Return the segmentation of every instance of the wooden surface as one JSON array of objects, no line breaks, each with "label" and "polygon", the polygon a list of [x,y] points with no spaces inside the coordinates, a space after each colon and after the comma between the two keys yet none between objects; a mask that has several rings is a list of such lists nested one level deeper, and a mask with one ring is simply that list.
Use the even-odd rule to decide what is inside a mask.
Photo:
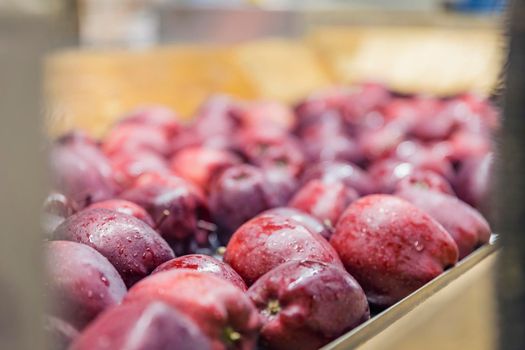
[{"label": "wooden surface", "polygon": [[84,129],[97,137],[101,136],[113,122],[131,109],[141,105],[162,104],[173,108],[185,117],[190,117],[201,102],[214,93],[226,93],[242,99],[272,99],[293,103],[314,90],[333,84],[351,84],[370,80],[383,82],[397,91],[448,95],[465,91],[489,92],[497,82],[504,50],[501,37],[495,29],[463,30],[398,26],[394,28],[384,27],[323,28],[314,30],[303,40],[273,39],[258,40],[231,46],[173,46],[134,51],[112,50],[97,51],[73,50],[59,52],[46,59],[44,87],[48,104],[48,130],[54,136],[76,127]]},{"label": "wooden surface", "polygon": [[496,349],[497,338],[496,323],[496,305],[494,279],[495,264],[498,253],[495,253],[485,259],[462,276],[440,291],[375,337],[358,348],[360,350],[376,350],[380,349],[401,350],[491,350]]}]

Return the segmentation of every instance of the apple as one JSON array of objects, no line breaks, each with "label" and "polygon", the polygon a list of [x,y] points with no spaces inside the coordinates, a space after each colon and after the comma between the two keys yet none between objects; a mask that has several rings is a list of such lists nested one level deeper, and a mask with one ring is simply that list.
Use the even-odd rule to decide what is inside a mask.
[{"label": "apple", "polygon": [[287,261],[309,259],[324,262],[342,267],[341,261],[334,250],[320,234],[312,232],[295,220],[276,215],[260,215],[243,224],[233,235],[226,248],[224,259],[244,280],[249,287],[259,278],[267,272]]},{"label": "apple", "polygon": [[147,224],[133,216],[106,209],[93,208],[83,210],[70,217],[57,227],[53,235],[54,240],[67,240],[85,244],[93,248],[103,255],[117,270],[128,287],[132,285],[147,275],[163,262],[174,258],[174,253],[165,240]]},{"label": "apple", "polygon": [[218,350],[235,348],[249,350],[255,347],[258,331],[260,327],[260,320],[257,311],[248,296],[237,287],[226,281],[211,274],[185,269],[177,269],[157,273],[136,284],[126,295],[124,303],[129,303],[158,300],[166,303],[176,308],[193,320],[207,337],[211,340],[212,348]]},{"label": "apple", "polygon": [[330,241],[337,252],[347,270],[362,286],[370,303],[378,307],[387,307],[402,299],[428,282],[456,263],[458,259],[458,247],[447,231],[429,215],[403,199],[390,195],[370,195],[361,198],[351,204],[345,211],[339,220]]},{"label": "apple", "polygon": [[337,266],[316,261],[305,260],[303,261],[291,261],[278,266],[261,277],[251,286],[247,293],[259,311],[263,324],[261,331],[262,343],[273,349],[294,349],[315,350],[367,320],[370,316],[368,302],[362,289],[353,277],[344,270]]}]

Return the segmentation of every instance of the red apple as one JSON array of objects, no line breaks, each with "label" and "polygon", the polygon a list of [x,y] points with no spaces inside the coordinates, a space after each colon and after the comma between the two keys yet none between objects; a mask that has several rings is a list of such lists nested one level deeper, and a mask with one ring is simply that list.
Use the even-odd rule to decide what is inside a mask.
[{"label": "red apple", "polygon": [[223,172],[212,185],[210,190],[209,201],[210,208],[214,222],[218,225],[219,229],[220,238],[223,243],[227,243],[228,239],[238,227],[251,218],[272,206],[272,198],[267,179],[263,171],[258,168],[246,164],[231,167]]},{"label": "red apple", "polygon": [[114,155],[110,158],[111,165],[113,170],[113,176],[115,180],[121,187],[126,188],[132,185],[136,178],[145,173],[168,173],[169,171],[166,160],[159,154],[149,151],[139,151],[131,153],[122,152]]},{"label": "red apple", "polygon": [[117,154],[122,153],[132,154],[139,151],[152,152],[163,156],[167,156],[171,154],[172,148],[169,135],[162,129],[157,127],[141,124],[126,123],[122,124],[117,124],[104,138],[102,145],[102,149],[107,156],[111,157]]},{"label": "red apple", "polygon": [[262,342],[272,349],[318,349],[327,343],[369,319],[369,307],[363,290],[351,275],[339,267],[315,261],[304,260],[287,262],[270,271],[257,280],[250,288],[247,294],[257,307],[263,321],[263,326],[261,330]]},{"label": "red apple", "polygon": [[265,211],[260,215],[277,215],[294,220],[304,226],[312,232],[317,233],[324,237],[325,239],[329,238],[331,234],[331,230],[320,222],[320,221],[311,215],[307,213],[297,209],[289,207],[278,207]]},{"label": "red apple", "polygon": [[130,303],[140,301],[158,300],[163,301],[176,308],[191,318],[207,336],[211,340],[213,349],[219,350],[232,348],[249,350],[255,347],[257,333],[260,327],[260,321],[257,311],[249,298],[238,288],[218,277],[192,270],[178,269],[154,274],[140,282],[131,289],[125,299],[125,303]]},{"label": "red apple", "polygon": [[48,280],[46,284],[46,290],[53,303],[53,313],[76,327],[80,330],[106,309],[120,303],[127,291],[123,281],[116,269],[107,259],[94,249],[86,245],[74,242],[63,241],[46,242],[45,249]]},{"label": "red apple", "polygon": [[440,274],[447,268],[454,265],[458,259],[458,247],[446,230],[429,215],[408,202],[390,195],[369,195],[352,203],[341,216],[330,241],[342,260],[345,267],[350,274],[355,277],[364,290],[370,303],[382,307],[390,306],[408,295]]},{"label": "red apple", "polygon": [[224,261],[230,265],[245,281],[249,285],[253,284],[257,279],[267,272],[287,261],[309,259],[329,263],[341,267],[341,261],[333,249],[321,235],[310,231],[304,226],[293,220],[277,215],[260,215],[243,224],[233,235],[227,246]]},{"label": "red apple", "polygon": [[357,192],[351,188],[347,187],[341,182],[326,183],[319,180],[311,180],[300,189],[290,201],[289,206],[303,211],[313,216],[329,228],[333,228],[337,222],[340,216],[349,204],[359,198]]},{"label": "red apple", "polygon": [[326,183],[341,182],[354,189],[361,195],[371,194],[375,192],[375,183],[366,172],[355,164],[335,161],[336,162],[322,162],[306,169],[301,179],[303,184],[311,180],[318,179]]},{"label": "red apple", "polygon": [[489,241],[491,232],[488,222],[484,219],[482,215],[473,208],[451,195],[423,188],[413,187],[406,187],[397,192],[396,195],[408,201],[426,212],[444,227],[452,237],[458,246],[460,259],[464,258],[479,246]]},{"label": "red apple", "polygon": [[105,209],[93,208],[83,210],[65,220],[54,232],[53,237],[58,240],[68,240],[86,244],[99,252],[113,264],[122,277],[128,287],[147,275],[162,263],[175,257],[173,252],[165,240],[146,223],[132,216]]},{"label": "red apple", "polygon": [[125,214],[133,216],[143,221],[150,226],[154,228],[154,223],[151,217],[146,211],[145,209],[136,204],[132,202],[120,199],[113,199],[95,203],[87,208],[100,208],[104,209],[113,210]]},{"label": "red apple", "polygon": [[455,195],[453,190],[449,182],[445,178],[438,174],[430,170],[419,169],[415,169],[413,172],[399,180],[396,186],[397,191],[410,187],[415,186],[422,188],[430,189],[436,191],[452,195]]},{"label": "red apple", "polygon": [[156,127],[162,129],[170,137],[177,135],[183,127],[176,113],[167,107],[161,106],[145,106],[136,109],[124,116],[118,124],[133,124],[141,126]]},{"label": "red apple", "polygon": [[158,266],[152,273],[153,274],[164,271],[176,269],[192,269],[200,272],[209,273],[229,282],[238,287],[243,291],[247,290],[246,284],[243,280],[230,266],[215,258],[210,256],[199,254],[190,254],[170,260]]},{"label": "red apple", "polygon": [[146,301],[120,305],[109,310],[92,323],[73,343],[69,350],[152,350],[160,349],[197,350],[208,350],[212,349],[211,343],[193,321],[175,308],[160,301]]},{"label": "red apple", "polygon": [[75,208],[80,209],[94,202],[112,198],[116,195],[118,188],[113,179],[111,166],[108,160],[104,155],[91,140],[79,134],[72,133],[59,138],[54,144],[50,152],[50,164],[54,188],[65,195],[75,204]]},{"label": "red apple", "polygon": [[146,209],[151,216],[155,224],[155,228],[160,232],[162,236],[168,240],[182,240],[193,237],[209,223],[209,216],[207,204],[204,196],[200,190],[183,179],[172,174],[146,173],[137,178],[133,184],[125,191],[120,196],[121,198],[135,203]]},{"label": "red apple", "polygon": [[222,171],[231,166],[241,163],[241,160],[234,154],[225,150],[216,149],[201,147],[189,147],[181,150],[175,154],[170,163],[171,170],[186,180],[193,183],[205,192],[209,190],[210,184],[214,177],[219,176]]}]

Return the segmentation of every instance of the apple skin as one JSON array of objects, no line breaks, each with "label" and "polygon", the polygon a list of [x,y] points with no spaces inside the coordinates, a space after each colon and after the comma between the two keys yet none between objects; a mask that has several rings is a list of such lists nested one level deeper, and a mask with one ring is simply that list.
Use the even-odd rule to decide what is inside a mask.
[{"label": "apple skin", "polygon": [[273,101],[252,101],[241,104],[236,111],[236,115],[240,121],[243,128],[249,129],[268,128],[275,128],[283,130],[290,133],[294,128],[296,124],[296,116],[290,108],[284,104]]},{"label": "apple skin", "polygon": [[169,173],[169,168],[166,161],[162,155],[149,151],[137,151],[132,153],[122,152],[118,153],[109,158],[113,171],[113,176],[116,182],[124,189],[129,188],[139,176],[146,173]]},{"label": "apple skin", "polygon": [[47,293],[53,304],[53,314],[70,323],[78,329],[82,329],[99,314],[106,309],[120,303],[127,291],[122,279],[117,271],[106,258],[94,249],[84,244],[67,241],[52,241],[45,244],[46,263],[48,276],[46,286]]},{"label": "apple skin", "polygon": [[335,111],[329,110],[320,115],[313,121],[299,130],[298,134],[302,142],[305,153],[309,162],[313,164],[324,161],[341,161],[358,162],[362,160],[363,156],[357,142],[352,138],[347,129],[348,127],[340,113]]},{"label": "apple skin", "polygon": [[494,164],[494,153],[487,153],[486,155],[479,157],[475,157],[465,160],[460,166],[455,180],[454,187],[459,198],[469,204],[485,213],[491,212],[490,211],[489,197]]},{"label": "apple skin", "polygon": [[154,227],[159,231],[164,238],[170,242],[190,239],[199,234],[200,229],[199,225],[203,221],[209,222],[209,211],[204,194],[195,186],[181,178],[171,174],[147,173],[138,177],[133,184],[126,190],[120,194],[120,198],[133,202],[144,208],[150,215],[155,223]]},{"label": "apple skin", "polygon": [[341,182],[326,183],[319,180],[311,180],[300,189],[289,202],[289,206],[303,211],[313,216],[329,228],[333,228],[337,222],[340,216],[349,204],[357,199],[359,196],[355,190],[346,186]]},{"label": "apple skin", "polygon": [[419,187],[412,186],[403,188],[394,194],[406,200],[427,213],[443,226],[452,237],[458,246],[459,252],[459,259],[462,259],[473,251],[479,246],[488,242],[491,234],[491,230],[488,223],[479,212],[464,202],[451,195]]},{"label": "apple skin", "polygon": [[[422,167],[408,162],[397,160],[398,159],[387,158],[371,164],[372,165],[367,169],[371,177],[375,182],[378,193],[392,194],[396,189],[401,180],[422,170],[429,170]],[[441,185],[445,187],[447,185]]]},{"label": "apple skin", "polygon": [[94,203],[87,208],[99,208],[111,210],[136,217],[136,218],[141,220],[150,226],[154,228],[154,223],[151,217],[144,208],[132,202],[120,199],[111,199],[105,201]]},{"label": "apple skin", "polygon": [[65,135],[55,141],[50,151],[50,170],[54,189],[62,193],[67,197],[75,204],[75,208],[79,210],[94,202],[109,199],[115,196],[119,190],[118,186],[113,179],[112,169],[108,159],[98,148],[94,142],[80,133],[73,132]]},{"label": "apple skin", "polygon": [[78,337],[79,333],[77,329],[67,322],[59,318],[45,314],[44,319],[44,331],[47,336],[50,345],[53,349],[58,350],[64,350],[69,349],[70,344]]},{"label": "apple skin", "polygon": [[306,169],[301,178],[302,183],[304,184],[311,180],[318,179],[326,183],[339,182],[343,182],[346,186],[354,189],[361,195],[373,194],[376,190],[374,182],[365,170],[352,163],[336,161],[332,162],[322,162]]},{"label": "apple skin", "polygon": [[264,172],[260,169],[250,165],[245,164],[231,167],[224,171],[216,180],[211,187],[209,197],[209,204],[213,220],[217,225],[219,229],[219,238],[223,244],[227,243],[230,237],[237,228],[245,222],[263,211],[272,207],[273,202],[272,192]]},{"label": "apple skin", "polygon": [[175,269],[192,269],[198,271],[198,272],[209,273],[228,281],[239,288],[244,292],[247,290],[246,282],[228,265],[221,261],[211,256],[200,254],[189,254],[168,261],[158,266],[152,273],[152,274]]},{"label": "apple skin", "polygon": [[430,189],[436,191],[452,195],[455,195],[451,185],[446,179],[437,173],[430,170],[420,169],[415,169],[412,173],[406,176],[399,180],[396,186],[396,191],[399,191],[405,188],[409,187],[418,186],[422,188]]},{"label": "apple skin", "polygon": [[258,332],[260,328],[260,319],[256,309],[248,296],[238,288],[218,277],[209,274],[187,269],[177,269],[158,273],[148,277],[131,288],[125,298],[124,303],[141,301],[158,300],[163,301],[179,310],[191,318],[211,341],[213,349],[218,350],[233,348],[250,350],[255,347]]},{"label": "apple skin", "polygon": [[362,286],[370,303],[378,307],[387,307],[402,299],[440,274],[447,268],[454,265],[458,259],[458,247],[446,230],[429,215],[403,199],[390,195],[370,195],[361,198],[351,204],[340,218],[330,242],[339,255],[346,269]]},{"label": "apple skin", "polygon": [[265,211],[260,215],[277,215],[294,220],[306,227],[310,231],[319,234],[328,240],[331,234],[331,230],[320,222],[320,221],[311,215],[298,209],[289,207],[278,207]]},{"label": "apple skin", "polygon": [[224,150],[202,147],[187,147],[176,153],[170,162],[170,169],[176,174],[199,187],[204,192],[208,192],[210,184],[214,177],[219,176],[221,172],[231,166],[242,163],[240,158],[231,152]]},{"label": "apple skin", "polygon": [[158,154],[165,157],[172,153],[172,147],[169,135],[162,129],[157,127],[141,124],[126,123],[115,125],[104,138],[102,142],[101,149],[108,157],[112,157],[120,153],[132,154],[136,152],[150,152]]},{"label": "apple skin", "polygon": [[241,129],[236,137],[237,148],[242,155],[252,164],[265,169],[270,169],[274,168],[285,169],[290,172],[293,176],[298,176],[302,171],[305,165],[305,158],[303,154],[299,140],[292,135],[281,129],[269,127],[263,128],[251,128]]},{"label": "apple skin", "polygon": [[309,259],[329,263],[342,268],[341,262],[335,251],[321,235],[310,231],[304,226],[294,220],[277,215],[260,215],[243,224],[233,235],[226,248],[224,259],[244,280],[249,287],[259,278],[267,272],[287,261]]},{"label": "apple skin", "polygon": [[190,350],[212,350],[211,343],[192,320],[175,308],[160,301],[152,301],[150,302],[139,302],[120,305],[109,310],[96,319],[73,343],[69,350],[167,350],[171,349]]},{"label": "apple skin", "polygon": [[235,113],[239,107],[237,102],[233,101],[230,97],[223,95],[216,95],[211,97],[201,105],[192,123],[185,128],[177,137],[172,140],[172,148],[174,152],[180,151],[182,149],[189,146],[201,146],[218,149],[229,150],[235,149],[234,137],[236,129],[240,126],[240,122]]},{"label": "apple skin", "polygon": [[270,271],[257,280],[250,288],[247,293],[259,311],[263,324],[261,331],[262,343],[275,350],[288,349],[315,350],[369,319],[370,315],[369,308],[366,297],[362,289],[354,278],[344,270],[336,266],[315,261],[304,260],[287,262]]},{"label": "apple skin", "polygon": [[172,110],[166,107],[153,105],[151,106],[146,106],[140,107],[130,112],[119,121],[119,124],[128,124],[151,127],[156,127],[164,131],[170,138],[175,136],[182,130],[183,126],[179,119],[178,115]]},{"label": "apple skin", "polygon": [[93,208],[83,210],[65,220],[62,224],[58,226],[53,235],[54,240],[67,240],[85,244],[95,249],[109,260],[118,271],[125,283],[129,287],[147,275],[162,263],[174,258],[174,253],[165,240],[146,223],[132,216],[105,209]]}]

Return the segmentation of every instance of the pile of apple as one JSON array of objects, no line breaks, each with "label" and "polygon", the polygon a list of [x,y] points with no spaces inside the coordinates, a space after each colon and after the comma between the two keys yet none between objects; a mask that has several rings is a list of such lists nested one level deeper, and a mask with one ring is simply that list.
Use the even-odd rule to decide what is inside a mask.
[{"label": "pile of apple", "polygon": [[49,154],[55,190],[44,203],[43,229],[46,233],[47,293],[55,300],[46,320],[46,330],[53,335],[58,347],[76,350],[237,349],[317,349],[367,320],[371,310],[382,310],[401,300],[490,240],[490,226],[478,210],[485,211],[491,164],[491,135],[499,126],[499,113],[488,101],[470,93],[450,98],[395,95],[380,85],[366,84],[356,87],[327,89],[307,98],[292,109],[280,103],[236,101],[224,96],[213,97],[203,105],[190,123],[184,125],[173,111],[159,107],[142,108],[121,119],[100,142],[76,131],[54,141]]}]

